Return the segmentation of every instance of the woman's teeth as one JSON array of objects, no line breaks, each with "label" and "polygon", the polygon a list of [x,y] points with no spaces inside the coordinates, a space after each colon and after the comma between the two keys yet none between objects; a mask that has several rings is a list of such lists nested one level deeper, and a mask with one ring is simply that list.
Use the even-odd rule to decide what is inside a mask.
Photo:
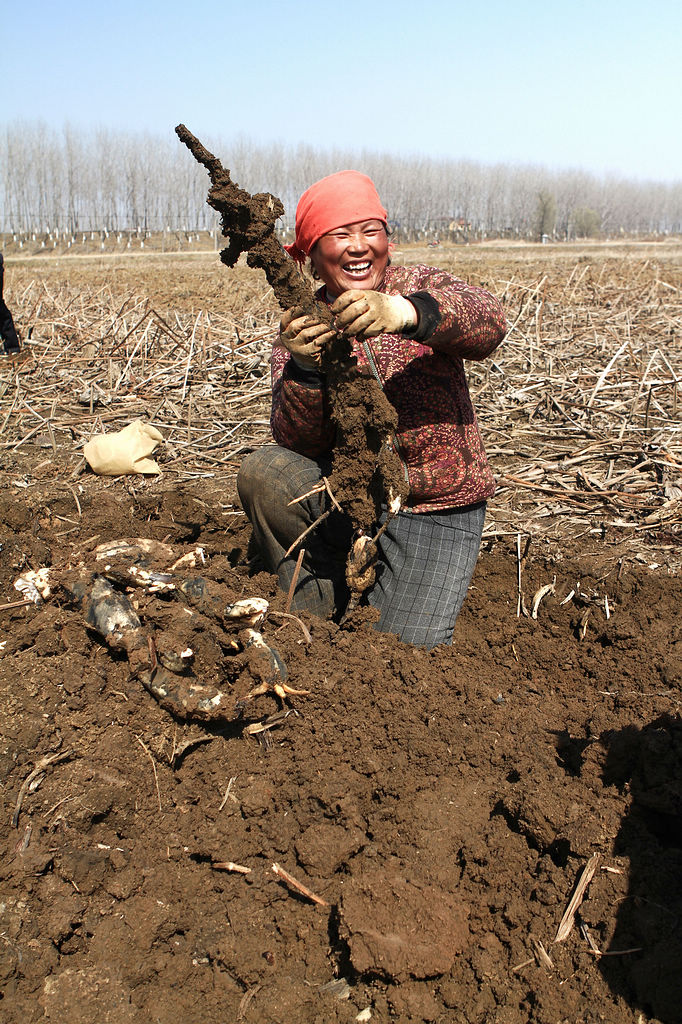
[{"label": "woman's teeth", "polygon": [[370,268],[371,264],[367,260],[367,262],[358,263],[354,264],[349,264],[344,267],[345,271],[350,274],[356,274],[360,275],[366,273]]}]

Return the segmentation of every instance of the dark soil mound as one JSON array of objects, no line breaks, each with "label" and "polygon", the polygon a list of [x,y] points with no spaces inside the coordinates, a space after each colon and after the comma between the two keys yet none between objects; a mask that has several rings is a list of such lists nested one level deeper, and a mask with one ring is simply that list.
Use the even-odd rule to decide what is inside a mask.
[{"label": "dark soil mound", "polygon": [[[286,661],[290,685],[311,691],[283,708],[274,694],[253,698],[242,717],[204,725],[175,719],[131,675],[127,658],[107,647],[60,591],[44,605],[2,611],[2,842],[0,916],[0,1017],[9,1024],[46,1020],[77,1024],[263,1022],[542,1022],[682,1020],[678,976],[682,953],[682,771],[680,579],[659,568],[619,561],[607,546],[531,549],[522,578],[526,600],[556,577],[555,593],[544,596],[534,618],[517,615],[516,546],[499,541],[483,551],[451,648],[415,649],[377,632],[360,612],[343,628],[305,616],[310,642],[297,620],[273,616],[262,631]],[[226,513],[225,496],[190,489],[129,494],[121,487],[82,497],[76,513],[72,494],[3,495],[0,511],[2,600],[17,600],[12,582],[26,568],[65,567],[75,551],[112,538],[148,536],[171,543],[180,554],[202,544],[209,558],[202,572],[235,595],[267,597],[276,611],[285,607],[271,577],[248,569],[242,520]],[[197,642],[205,666],[235,699],[254,682],[242,654],[215,650],[208,625]],[[553,941],[577,879],[593,853],[601,858],[565,941]],[[143,625],[154,635],[182,611],[173,599],[157,595],[155,604],[138,602]],[[281,709],[291,711],[262,732],[245,730]],[[293,876],[317,901],[298,889],[274,865]]]}]

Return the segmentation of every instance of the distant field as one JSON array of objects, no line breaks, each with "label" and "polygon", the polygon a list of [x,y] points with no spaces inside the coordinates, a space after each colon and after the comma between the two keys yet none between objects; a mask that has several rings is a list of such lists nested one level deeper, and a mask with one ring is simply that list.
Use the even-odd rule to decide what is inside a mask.
[{"label": "distant field", "polygon": [[[45,257],[59,255],[77,256],[110,255],[133,256],[154,254],[209,254],[218,251],[224,243],[222,235],[203,230],[194,232],[176,231],[147,233],[143,232],[82,232],[54,235],[36,233],[22,236],[0,233],[0,248],[7,258]],[[547,253],[563,254],[567,259],[577,252],[622,254],[626,252],[635,252],[648,257],[658,253],[669,253],[682,250],[682,236],[671,236],[645,239],[633,238],[584,239],[580,241],[539,243],[499,239],[459,244],[449,242],[433,245],[402,241],[399,232],[394,237],[396,248],[411,253],[439,253],[480,251],[506,254],[508,258],[515,259],[530,255],[539,249]]]}]

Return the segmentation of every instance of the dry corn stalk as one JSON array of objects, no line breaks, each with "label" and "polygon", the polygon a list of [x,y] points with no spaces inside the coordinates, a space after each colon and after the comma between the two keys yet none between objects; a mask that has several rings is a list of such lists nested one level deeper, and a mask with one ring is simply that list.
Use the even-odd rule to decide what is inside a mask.
[{"label": "dry corn stalk", "polygon": [[588,886],[596,871],[600,861],[600,854],[594,853],[583,869],[573,894],[567,906],[557,931],[554,942],[563,942],[570,933],[573,927],[576,913],[583,899]]}]

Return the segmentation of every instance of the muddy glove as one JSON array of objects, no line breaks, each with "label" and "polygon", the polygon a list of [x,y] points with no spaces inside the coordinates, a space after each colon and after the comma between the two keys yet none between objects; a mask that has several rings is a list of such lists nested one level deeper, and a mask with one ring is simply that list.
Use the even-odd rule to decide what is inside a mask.
[{"label": "muddy glove", "polygon": [[291,354],[297,364],[306,369],[319,369],[321,362],[321,353],[325,344],[334,336],[334,332],[329,325],[317,321],[313,315],[305,315],[300,307],[294,307],[283,314],[280,325],[280,340],[282,344]]},{"label": "muddy glove", "polygon": [[370,290],[350,289],[337,298],[331,308],[336,317],[335,323],[338,330],[349,336],[373,337],[385,333],[399,333],[416,327],[418,323],[418,314],[412,303],[401,295],[389,295]]},{"label": "muddy glove", "polygon": [[163,439],[163,435],[154,427],[141,420],[135,420],[117,433],[96,436],[90,439],[83,449],[84,456],[94,472],[100,475],[111,475],[161,473],[158,463],[147,457]]}]

